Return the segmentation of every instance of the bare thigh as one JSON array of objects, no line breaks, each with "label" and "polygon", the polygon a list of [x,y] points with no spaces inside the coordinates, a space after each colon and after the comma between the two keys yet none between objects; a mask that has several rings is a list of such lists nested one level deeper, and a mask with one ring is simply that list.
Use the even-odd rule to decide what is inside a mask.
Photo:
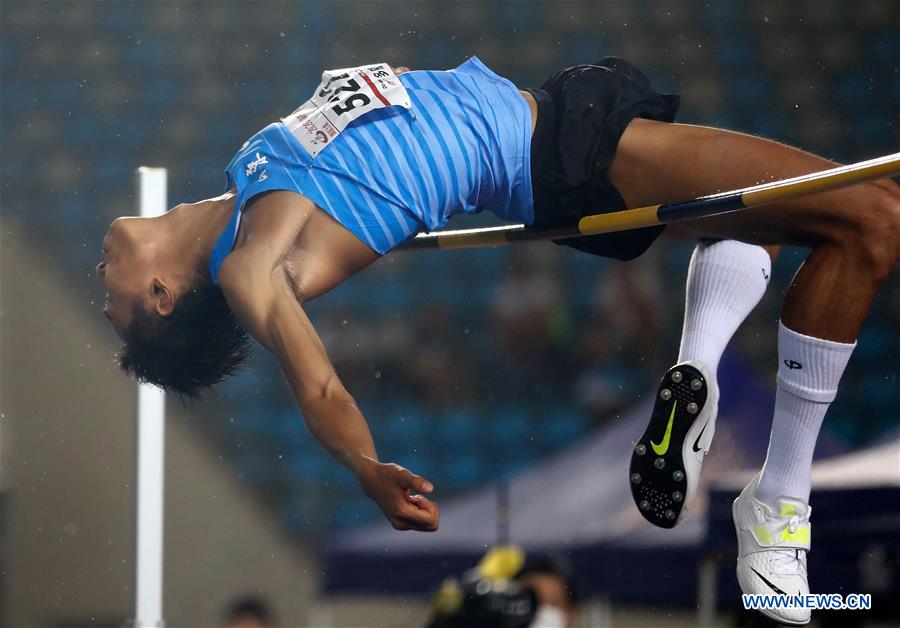
[{"label": "bare thigh", "polygon": [[[835,166],[834,162],[776,142],[740,133],[700,126],[664,123],[635,118],[623,134],[610,170],[610,178],[630,208],[682,200],[823,170]],[[736,239],[757,244],[789,244],[813,247],[822,242],[834,242],[849,230],[858,230],[861,220],[860,213],[868,211],[867,198],[874,188],[897,188],[891,181],[883,181],[771,204],[734,213],[681,223],[679,231],[686,231],[695,236]],[[878,217],[867,216],[866,221]]]}]

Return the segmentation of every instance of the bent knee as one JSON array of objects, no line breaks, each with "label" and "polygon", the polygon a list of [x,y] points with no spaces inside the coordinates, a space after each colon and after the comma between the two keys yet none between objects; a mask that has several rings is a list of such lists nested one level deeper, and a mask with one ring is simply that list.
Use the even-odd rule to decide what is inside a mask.
[{"label": "bent knee", "polygon": [[855,243],[864,261],[880,274],[886,276],[897,262],[900,257],[900,188],[890,180],[883,180],[866,183],[860,187],[859,203],[853,210],[856,214],[854,234]]}]

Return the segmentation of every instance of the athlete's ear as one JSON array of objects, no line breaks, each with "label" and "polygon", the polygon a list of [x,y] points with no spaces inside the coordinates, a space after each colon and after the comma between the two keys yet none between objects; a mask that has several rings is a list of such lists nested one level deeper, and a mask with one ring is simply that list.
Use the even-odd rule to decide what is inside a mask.
[{"label": "athlete's ear", "polygon": [[162,280],[155,278],[151,282],[152,299],[151,303],[154,310],[161,316],[168,316],[172,313],[175,303],[175,294]]}]

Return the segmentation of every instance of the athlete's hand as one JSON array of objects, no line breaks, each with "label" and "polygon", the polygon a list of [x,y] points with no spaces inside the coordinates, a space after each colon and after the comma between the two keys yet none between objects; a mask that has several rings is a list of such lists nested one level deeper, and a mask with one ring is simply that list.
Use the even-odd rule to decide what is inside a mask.
[{"label": "athlete's hand", "polygon": [[395,75],[397,75],[410,71],[410,68],[405,66],[399,66],[397,67],[392,67],[392,71],[393,71]]},{"label": "athlete's hand", "polygon": [[427,480],[398,465],[372,462],[360,472],[359,477],[363,489],[368,496],[376,502],[396,530],[436,531],[439,525],[439,510],[437,504],[423,495],[433,492],[433,485]]}]

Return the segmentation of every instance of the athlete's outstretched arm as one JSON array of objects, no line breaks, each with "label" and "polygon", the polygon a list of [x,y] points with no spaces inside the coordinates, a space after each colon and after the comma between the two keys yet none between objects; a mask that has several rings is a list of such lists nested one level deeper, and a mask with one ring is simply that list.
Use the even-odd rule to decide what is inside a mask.
[{"label": "athlete's outstretched arm", "polygon": [[430,482],[397,465],[380,463],[366,422],[351,396],[341,383],[311,322],[295,296],[286,275],[265,269],[266,264],[254,264],[252,248],[233,251],[225,261],[219,275],[220,284],[232,310],[251,335],[276,355],[311,432],[331,453],[357,476],[366,494],[376,502],[396,529],[428,531],[436,530],[440,521],[437,505],[422,495],[434,490]]}]

